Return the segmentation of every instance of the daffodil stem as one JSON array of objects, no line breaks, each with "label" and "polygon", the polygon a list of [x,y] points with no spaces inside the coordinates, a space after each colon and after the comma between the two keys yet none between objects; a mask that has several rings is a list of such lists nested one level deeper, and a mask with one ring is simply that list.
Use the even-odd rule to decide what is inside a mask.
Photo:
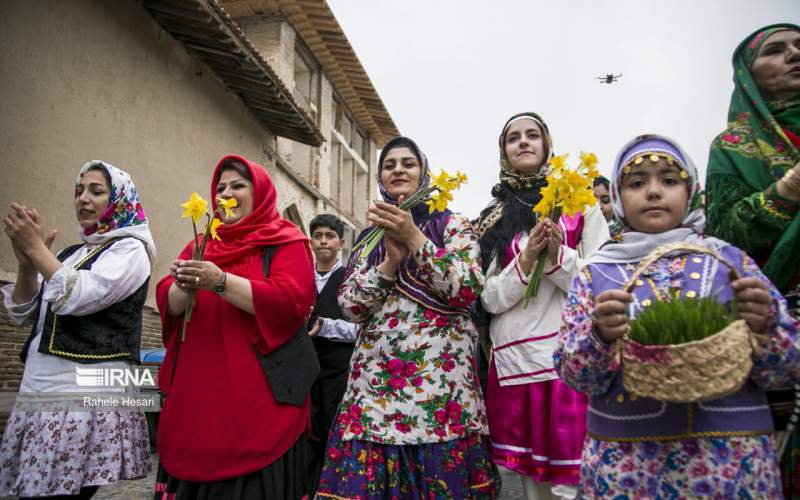
[{"label": "daffodil stem", "polygon": [[211,223],[211,216],[206,212],[207,222],[203,235],[196,261],[197,260],[202,260],[204,253],[206,244],[210,233]]},{"label": "daffodil stem", "polygon": [[[197,228],[193,218],[192,223],[194,232],[195,246],[193,250],[193,260],[202,260],[204,255],[205,247],[210,233],[211,221],[211,217],[207,211],[206,215],[207,223],[203,233],[202,240],[198,240]],[[182,343],[185,339],[185,338],[188,325],[191,319],[196,300],[196,291],[191,291],[189,302],[185,310],[180,339]]]},{"label": "daffodil stem", "polygon": [[195,242],[195,246],[193,250],[193,260],[197,260],[197,252],[199,248],[199,243],[197,229],[196,224],[193,217],[192,217],[191,222],[192,220],[193,231],[193,235]]}]

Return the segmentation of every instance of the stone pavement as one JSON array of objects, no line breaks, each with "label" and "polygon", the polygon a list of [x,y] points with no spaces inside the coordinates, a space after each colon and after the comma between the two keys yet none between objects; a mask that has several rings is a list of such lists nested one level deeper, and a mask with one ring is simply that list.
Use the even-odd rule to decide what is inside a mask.
[{"label": "stone pavement", "polygon": [[[153,460],[153,469],[147,478],[133,481],[123,481],[113,485],[101,487],[98,492],[93,498],[93,500],[141,500],[153,498],[153,487],[155,480],[155,473],[158,457],[154,453]],[[500,471],[503,481],[502,491],[499,500],[521,500],[524,498],[522,494],[521,484],[518,478],[513,476],[509,476],[507,472]]]}]

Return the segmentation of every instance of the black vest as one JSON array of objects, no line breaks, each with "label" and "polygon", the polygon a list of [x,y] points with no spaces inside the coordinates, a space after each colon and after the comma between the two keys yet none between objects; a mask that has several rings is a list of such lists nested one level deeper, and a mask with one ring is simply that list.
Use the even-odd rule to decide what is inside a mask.
[{"label": "black vest", "polygon": [[[327,369],[344,367],[345,371],[349,365],[350,358],[352,354],[354,343],[328,340],[322,337],[316,336],[312,338],[323,372]],[[343,281],[346,267],[342,266],[332,273],[325,285],[319,293],[314,310],[314,316],[331,319],[345,319],[338,303],[337,290]]]},{"label": "black vest", "polygon": [[[38,352],[61,357],[83,363],[95,363],[118,360],[129,360],[139,364],[139,347],[141,336],[143,306],[146,298],[149,276],[136,291],[124,299],[98,312],[82,316],[60,315],[52,313],[52,305],[48,304]],[[113,239],[101,245],[74,266],[76,270],[89,270],[100,255],[119,239]],[[37,322],[23,348],[20,357],[25,362],[30,344],[35,336],[39,312],[42,305],[43,285],[38,300],[36,314]],[[84,245],[79,244],[68,247],[58,255],[58,260],[62,262]]]},{"label": "black vest", "polygon": [[337,290],[343,280],[346,267],[342,266],[335,270],[331,275],[322,290],[319,292],[315,307],[315,311],[319,317],[334,319],[344,319],[341,309],[338,303],[337,294]]}]

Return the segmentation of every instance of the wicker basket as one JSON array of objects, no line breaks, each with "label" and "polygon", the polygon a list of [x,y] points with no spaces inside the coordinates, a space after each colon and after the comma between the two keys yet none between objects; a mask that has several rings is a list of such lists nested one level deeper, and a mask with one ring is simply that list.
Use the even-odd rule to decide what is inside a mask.
[{"label": "wicker basket", "polygon": [[[669,402],[686,403],[716,399],[735,392],[745,383],[752,366],[751,354],[758,341],[744,320],[737,320],[722,330],[706,338],[681,344],[665,345],[646,345],[638,343],[625,334],[620,343],[623,385],[628,392],[641,396]],[[682,243],[663,245],[654,250],[643,260],[625,285],[624,290],[630,293],[636,281],[647,268],[665,255],[673,253],[701,253],[711,255],[729,268],[736,279],[740,278],[737,270],[716,252],[704,246]]]}]

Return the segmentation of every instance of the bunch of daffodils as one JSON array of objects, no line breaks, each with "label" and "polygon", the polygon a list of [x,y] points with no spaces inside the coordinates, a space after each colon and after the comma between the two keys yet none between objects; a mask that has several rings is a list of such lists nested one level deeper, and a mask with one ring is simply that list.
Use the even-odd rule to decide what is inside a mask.
[{"label": "bunch of daffodils", "polygon": [[[592,191],[594,179],[600,174],[596,168],[598,159],[594,153],[580,152],[581,161],[577,169],[570,169],[566,163],[568,154],[553,157],[549,162],[550,172],[547,178],[547,185],[540,190],[541,199],[533,209],[540,218],[547,217],[556,223],[563,214],[573,216],[595,205],[596,201]],[[543,275],[547,254],[546,248],[539,256],[534,270],[523,298],[525,308],[531,298],[537,295],[540,283]]]},{"label": "bunch of daffodils", "polygon": [[[447,208],[448,202],[453,200],[452,191],[457,189],[468,180],[466,175],[458,170],[454,176],[443,170],[437,176],[432,177],[430,185],[423,189],[418,191],[398,206],[399,209],[408,210],[416,206],[423,201],[429,208],[429,213],[436,211],[444,212]],[[353,248],[354,252],[361,249],[360,260],[366,258],[384,236],[385,231],[383,227],[376,226]]]}]

